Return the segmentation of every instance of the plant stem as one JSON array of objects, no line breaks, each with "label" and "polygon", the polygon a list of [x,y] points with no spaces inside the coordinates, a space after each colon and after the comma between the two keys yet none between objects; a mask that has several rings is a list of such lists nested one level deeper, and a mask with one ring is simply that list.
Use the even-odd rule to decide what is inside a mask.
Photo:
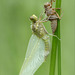
[{"label": "plant stem", "polygon": [[[61,75],[61,42],[62,41],[58,40],[58,75]],[[57,26],[58,24],[57,31],[58,32],[57,35],[59,39],[60,37],[60,20],[58,18]],[[61,0],[56,0],[56,8],[61,8]],[[59,15],[60,17],[60,10],[56,10]]]},{"label": "plant stem", "polygon": [[[55,73],[55,68],[56,60],[56,56],[57,44],[57,37],[56,39],[53,35],[52,46],[51,55],[50,66],[50,70],[49,75],[54,75]],[[56,31],[54,35],[57,35],[57,31]]]},{"label": "plant stem", "polygon": [[[52,45],[51,57],[50,64],[50,70],[49,75],[55,75],[55,67],[56,65],[55,66],[56,62],[56,58],[57,46],[58,48],[58,75],[61,75],[61,44],[60,40],[59,40],[53,36]],[[54,34],[55,35],[57,35],[59,39],[60,37],[60,20],[58,18],[57,24],[57,28]],[[56,0],[56,8],[61,8],[61,0]],[[56,10],[59,15],[60,17],[60,10]]]}]

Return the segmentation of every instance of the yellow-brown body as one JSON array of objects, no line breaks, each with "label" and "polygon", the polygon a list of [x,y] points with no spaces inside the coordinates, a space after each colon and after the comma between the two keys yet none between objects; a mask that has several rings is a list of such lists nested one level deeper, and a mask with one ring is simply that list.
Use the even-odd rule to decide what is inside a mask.
[{"label": "yellow-brown body", "polygon": [[[33,32],[33,34],[37,35],[37,37],[39,37],[39,38],[43,39],[44,42],[45,43],[45,58],[49,54],[49,50],[50,50],[50,40],[49,40],[48,32],[46,30],[42,22],[34,18],[38,18],[36,16],[33,15],[33,16],[30,17],[31,20],[32,20],[32,25],[31,24],[32,32]],[[33,16],[35,16],[33,17]],[[34,19],[35,19],[35,20]]]}]

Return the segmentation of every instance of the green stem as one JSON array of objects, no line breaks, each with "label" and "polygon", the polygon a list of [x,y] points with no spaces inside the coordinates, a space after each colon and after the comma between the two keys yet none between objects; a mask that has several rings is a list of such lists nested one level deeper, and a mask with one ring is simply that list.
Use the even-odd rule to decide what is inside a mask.
[{"label": "green stem", "polygon": [[[61,42],[62,41],[58,40],[58,75],[61,75]],[[60,39],[60,20],[58,18],[57,26],[58,24],[57,31],[58,32],[57,35]],[[56,0],[56,8],[61,8],[61,0]],[[56,10],[59,15],[60,17],[60,10]]]},{"label": "green stem", "polygon": [[[49,75],[55,75],[55,70],[56,62],[56,58],[57,46],[58,48],[58,75],[61,75],[61,44],[60,40],[56,39],[58,38],[53,37],[52,44],[51,56],[50,65],[50,70]],[[59,36],[57,37],[60,38],[60,20],[58,18],[57,24],[57,28],[54,34],[55,35]],[[61,8],[61,0],[56,0],[56,8]],[[60,10],[56,10],[59,15],[60,17]]]},{"label": "green stem", "polygon": [[[57,44],[57,38],[55,37],[53,37],[52,44],[51,56],[50,65],[50,70],[49,75],[54,75],[55,73],[55,68],[56,60],[56,56]],[[54,35],[57,35],[57,31],[56,31]]]}]

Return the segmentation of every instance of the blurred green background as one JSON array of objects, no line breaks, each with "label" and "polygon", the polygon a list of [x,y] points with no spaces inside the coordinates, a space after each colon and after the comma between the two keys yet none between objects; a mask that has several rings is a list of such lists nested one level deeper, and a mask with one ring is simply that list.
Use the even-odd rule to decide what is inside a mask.
[{"label": "blurred green background", "polygon": [[[19,72],[21,67],[24,60],[25,54],[29,40],[32,34],[30,27],[31,23],[31,20],[30,22],[29,18],[32,14],[36,14],[39,18],[40,13],[42,12],[44,8],[43,7],[44,3],[50,1],[48,0],[0,0],[0,75],[19,75]],[[62,0],[62,12],[63,16],[61,22],[61,34],[62,50],[62,75],[75,75],[74,70],[74,0]],[[49,73],[49,56],[47,60],[44,64],[43,64],[35,74],[36,75],[48,75]],[[47,24],[45,25],[47,30],[50,31],[50,24],[49,22],[44,24]]]}]

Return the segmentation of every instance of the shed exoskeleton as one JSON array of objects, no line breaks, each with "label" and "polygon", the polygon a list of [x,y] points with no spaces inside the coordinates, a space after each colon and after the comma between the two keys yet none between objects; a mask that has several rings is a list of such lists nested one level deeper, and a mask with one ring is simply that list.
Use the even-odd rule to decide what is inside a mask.
[{"label": "shed exoskeleton", "polygon": [[52,8],[52,1],[54,0],[51,0],[51,2],[48,2],[44,4],[45,12],[46,15],[48,16],[47,20],[51,21],[52,34],[53,32],[53,35],[56,30],[57,26],[57,19],[61,19],[57,12],[56,13],[55,9],[61,9],[59,8]]}]

